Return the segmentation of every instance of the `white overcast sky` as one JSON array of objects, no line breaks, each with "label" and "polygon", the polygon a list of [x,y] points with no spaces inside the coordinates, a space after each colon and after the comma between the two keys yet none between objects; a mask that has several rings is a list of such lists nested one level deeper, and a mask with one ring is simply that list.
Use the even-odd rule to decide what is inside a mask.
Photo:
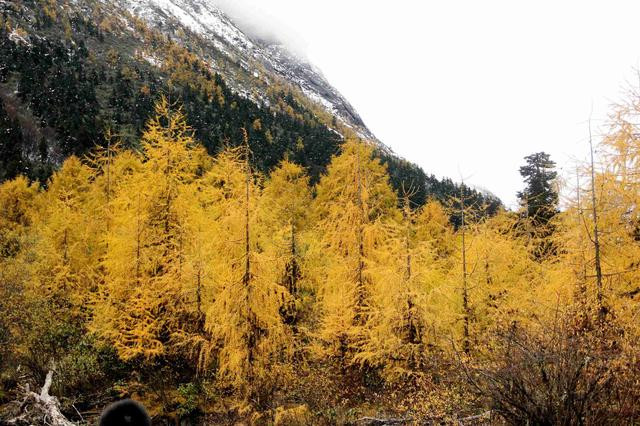
[{"label": "white overcast sky", "polygon": [[234,14],[259,27],[283,34],[314,63],[358,111],[369,128],[398,154],[422,166],[426,172],[459,180],[461,175],[472,185],[488,189],[512,207],[516,204],[516,192],[523,187],[518,171],[525,155],[540,151],[548,151],[564,172],[574,170],[576,157],[584,158],[588,151],[588,120],[593,104],[593,123],[596,128],[606,118],[611,103],[620,100],[628,84],[637,84],[640,53],[640,1],[506,1],[336,0],[310,1],[290,0],[217,0],[225,2]]}]

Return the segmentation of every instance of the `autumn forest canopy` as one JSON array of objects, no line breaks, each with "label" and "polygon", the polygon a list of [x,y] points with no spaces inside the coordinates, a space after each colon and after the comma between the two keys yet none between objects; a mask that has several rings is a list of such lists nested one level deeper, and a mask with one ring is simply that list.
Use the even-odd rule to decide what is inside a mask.
[{"label": "autumn forest canopy", "polygon": [[[486,411],[508,422],[579,419],[591,424],[636,417],[637,372],[637,298],[640,286],[637,206],[638,202],[637,144],[632,119],[640,109],[636,103],[621,109],[603,146],[607,166],[578,169],[573,199],[559,212],[553,163],[545,153],[530,155],[520,171],[525,179],[521,211],[478,216],[464,201],[464,193],[444,204],[434,200],[416,208],[410,203],[411,187],[399,195],[391,187],[387,170],[367,143],[347,140],[314,186],[303,168],[285,159],[267,176],[253,169],[247,133],[211,157],[196,139],[181,108],[161,97],[141,137],[140,150],[123,149],[116,135],[107,133],[107,143],[84,157],[69,157],[44,186],[20,176],[0,185],[2,378],[5,396],[24,374],[38,384],[52,367],[56,371],[55,389],[63,397],[88,406],[98,397],[136,396],[159,418],[206,415],[219,420],[246,415],[259,422],[270,418],[333,423],[376,409],[417,419],[464,417]],[[344,405],[355,410],[350,413],[334,408]]]}]

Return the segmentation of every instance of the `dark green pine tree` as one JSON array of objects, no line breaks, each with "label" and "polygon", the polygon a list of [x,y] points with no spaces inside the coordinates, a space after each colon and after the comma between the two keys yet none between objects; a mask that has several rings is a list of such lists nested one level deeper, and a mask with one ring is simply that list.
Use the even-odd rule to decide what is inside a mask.
[{"label": "dark green pine tree", "polygon": [[[538,152],[525,157],[526,164],[519,169],[521,175],[526,185],[525,189],[517,194],[527,216],[536,228],[549,228],[549,223],[558,211],[558,193],[555,187],[555,180],[557,176],[555,169],[555,162],[551,160],[550,155],[544,152]],[[548,229],[544,233],[548,233],[552,231]]]},{"label": "dark green pine tree", "polygon": [[21,129],[19,124],[16,120],[12,120],[8,115],[1,100],[0,101],[0,182],[12,178],[25,171],[25,163],[23,159],[22,150],[23,141]]}]

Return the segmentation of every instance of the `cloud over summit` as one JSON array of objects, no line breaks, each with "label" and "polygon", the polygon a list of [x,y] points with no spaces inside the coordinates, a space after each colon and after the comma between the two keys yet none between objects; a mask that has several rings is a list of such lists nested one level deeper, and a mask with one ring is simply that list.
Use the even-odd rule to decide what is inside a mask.
[{"label": "cloud over summit", "polygon": [[272,15],[260,6],[260,2],[255,0],[214,0],[214,3],[224,11],[234,22],[238,27],[251,37],[260,41],[271,43],[280,43],[285,45],[299,55],[305,55],[307,44],[303,37],[284,21]]}]

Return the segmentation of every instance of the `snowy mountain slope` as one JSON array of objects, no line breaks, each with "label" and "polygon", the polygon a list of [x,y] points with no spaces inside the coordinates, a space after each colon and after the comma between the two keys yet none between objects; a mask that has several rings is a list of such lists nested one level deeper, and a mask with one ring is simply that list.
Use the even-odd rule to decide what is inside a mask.
[{"label": "snowy mountain slope", "polygon": [[[104,128],[112,129],[125,147],[137,148],[141,134],[160,94],[181,105],[198,140],[209,153],[214,155],[230,142],[242,140],[242,129],[249,131],[254,167],[266,175],[285,158],[303,166],[314,184],[322,176],[333,155],[339,152],[343,138],[359,136],[376,144],[375,156],[388,168],[390,184],[400,193],[406,187],[417,188],[411,200],[417,207],[433,197],[443,202],[460,192],[460,187],[448,179],[440,180],[409,161],[397,156],[374,137],[351,106],[326,80],[318,70],[280,45],[249,36],[220,10],[203,0],[27,0],[19,2],[0,0],[0,134],[10,135],[11,141],[0,160],[0,181],[23,174],[43,182],[71,155],[82,157],[104,141]],[[496,210],[500,201],[466,188],[477,206],[489,204]]]},{"label": "snowy mountain slope", "polygon": [[[296,86],[311,100],[336,117],[363,138],[374,141],[378,141],[365,125],[356,111],[338,91],[331,86],[319,70],[305,60],[292,53],[284,45],[253,40],[236,26],[233,22],[220,8],[205,0],[118,0],[121,5],[134,15],[144,20],[153,26],[160,29],[173,25],[179,25],[198,35],[212,44],[218,50],[234,61],[238,61],[253,77],[264,79],[268,85],[270,74],[280,77]],[[235,78],[236,88],[240,93],[250,94],[256,87],[248,87]],[[233,75],[225,75],[233,81]],[[268,75],[261,75],[264,70]]]}]

